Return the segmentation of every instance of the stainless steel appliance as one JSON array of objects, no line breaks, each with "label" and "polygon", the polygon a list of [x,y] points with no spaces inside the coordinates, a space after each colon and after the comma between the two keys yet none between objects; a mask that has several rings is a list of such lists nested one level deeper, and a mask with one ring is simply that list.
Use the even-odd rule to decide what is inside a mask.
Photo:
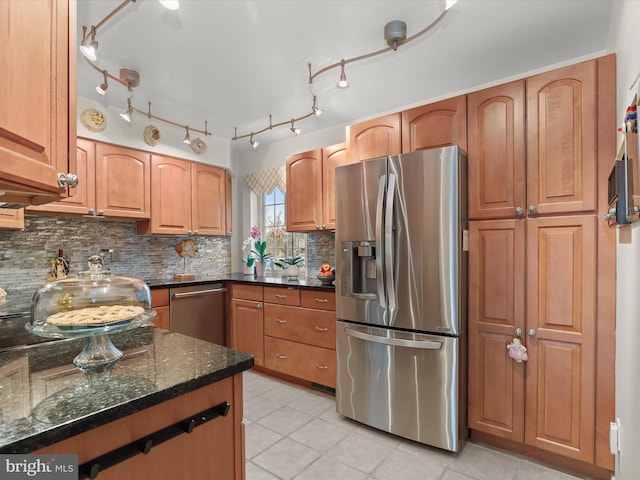
[{"label": "stainless steel appliance", "polygon": [[466,424],[466,358],[467,232],[466,155],[460,148],[453,146],[370,160],[336,168],[336,242],[337,376],[336,399],[339,413],[363,423],[406,438],[452,451],[459,451],[468,435]]},{"label": "stainless steel appliance", "polygon": [[225,323],[225,311],[226,287],[222,284],[207,284],[194,286],[170,288],[170,330],[221,345],[226,346]]}]

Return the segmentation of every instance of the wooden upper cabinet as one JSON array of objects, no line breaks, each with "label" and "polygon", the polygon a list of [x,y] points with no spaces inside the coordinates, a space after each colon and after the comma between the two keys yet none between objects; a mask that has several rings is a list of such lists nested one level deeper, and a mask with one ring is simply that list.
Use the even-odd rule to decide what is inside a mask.
[{"label": "wooden upper cabinet", "polygon": [[194,235],[227,235],[226,214],[226,173],[223,168],[192,162],[191,167],[191,182],[192,190],[191,200],[192,204],[191,208],[192,222],[191,229]]},{"label": "wooden upper cabinet", "polygon": [[525,442],[530,445],[565,456],[590,463],[594,461],[595,383],[596,283],[596,215],[581,215],[565,217],[533,218],[527,220],[527,333],[526,342],[529,358],[527,365]]},{"label": "wooden upper cabinet", "polygon": [[402,112],[402,152],[407,153],[423,149],[457,145],[467,151],[466,95],[464,95],[407,110]]},{"label": "wooden upper cabinet", "polygon": [[339,166],[346,165],[348,161],[345,142],[340,144],[322,148],[323,184],[323,223],[326,229],[335,229],[335,168]]},{"label": "wooden upper cabinet", "polygon": [[348,162],[353,163],[359,161],[391,155],[399,154],[402,152],[401,131],[401,113],[395,113],[353,125],[347,127],[347,150]]},{"label": "wooden upper cabinet", "polygon": [[0,229],[5,230],[23,230],[25,226],[24,223],[24,208],[17,209],[0,209]]},{"label": "wooden upper cabinet", "polygon": [[526,212],[525,159],[525,85],[523,79],[469,94],[467,98],[468,132],[468,163],[469,217],[475,219],[506,218],[524,216]]},{"label": "wooden upper cabinet", "polygon": [[159,234],[182,235],[191,234],[191,211],[192,207],[191,192],[191,165],[189,161],[158,155],[152,155],[151,162],[151,217],[149,221],[138,222],[138,234]]},{"label": "wooden upper cabinet", "polygon": [[6,202],[28,204],[43,204],[66,196],[66,189],[58,186],[57,173],[75,173],[76,101],[76,83],[75,60],[77,27],[75,2],[51,0],[5,0],[0,3],[0,72],[0,90],[2,97],[0,112],[0,190],[7,192],[1,199]]},{"label": "wooden upper cabinet", "polygon": [[146,219],[150,217],[150,194],[151,172],[150,154],[136,150],[97,142],[96,146],[95,171],[95,204],[96,214],[111,217]]},{"label": "wooden upper cabinet", "polygon": [[309,231],[322,229],[322,149],[316,149],[311,151],[293,155],[287,158],[286,165],[286,180],[287,184],[286,201],[286,222],[288,231]]},{"label": "wooden upper cabinet", "polygon": [[227,183],[226,173],[223,168],[160,155],[152,155],[151,162],[151,215],[149,220],[138,222],[137,227],[138,234],[193,235],[227,235],[226,187]]},{"label": "wooden upper cabinet", "polygon": [[91,215],[115,218],[131,218],[135,219],[150,218],[150,154],[140,151],[79,138],[76,145],[78,186],[69,190],[69,196],[59,201],[27,208],[29,212]]},{"label": "wooden upper cabinet", "polygon": [[597,122],[596,99],[596,59],[529,77],[526,81],[527,103],[527,186],[528,208],[535,213],[582,212],[595,211],[597,194],[596,133]]},{"label": "wooden upper cabinet", "polygon": [[233,229],[232,222],[232,178],[230,174],[225,169],[225,187],[226,225],[226,236],[232,236]]},{"label": "wooden upper cabinet", "polygon": [[468,422],[469,428],[521,443],[524,441],[525,389],[525,375],[526,363],[518,363],[508,356],[507,346],[516,335],[516,329],[525,332],[525,221],[512,219],[469,222],[469,320]]}]

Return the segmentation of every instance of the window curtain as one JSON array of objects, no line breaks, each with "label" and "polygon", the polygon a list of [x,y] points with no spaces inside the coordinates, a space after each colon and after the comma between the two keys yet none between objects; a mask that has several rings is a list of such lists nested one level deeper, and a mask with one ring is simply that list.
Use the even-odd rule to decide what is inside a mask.
[{"label": "window curtain", "polygon": [[246,176],[246,180],[253,192],[260,196],[266,193],[267,194],[272,192],[277,187],[283,194],[286,193],[286,170],[285,166],[270,169],[248,174]]}]

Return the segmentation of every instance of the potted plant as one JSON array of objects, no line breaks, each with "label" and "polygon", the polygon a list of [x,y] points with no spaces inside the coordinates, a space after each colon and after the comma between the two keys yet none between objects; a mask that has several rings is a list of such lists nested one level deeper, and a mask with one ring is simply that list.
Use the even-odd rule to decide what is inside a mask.
[{"label": "potted plant", "polygon": [[285,269],[288,276],[291,277],[297,277],[299,273],[299,267],[304,265],[304,258],[300,256],[296,256],[292,258],[286,258],[278,260],[275,264],[281,268]]},{"label": "potted plant", "polygon": [[271,256],[267,251],[267,242],[258,239],[254,243],[254,248],[251,252],[255,255],[256,275],[259,276],[264,276],[264,262]]}]

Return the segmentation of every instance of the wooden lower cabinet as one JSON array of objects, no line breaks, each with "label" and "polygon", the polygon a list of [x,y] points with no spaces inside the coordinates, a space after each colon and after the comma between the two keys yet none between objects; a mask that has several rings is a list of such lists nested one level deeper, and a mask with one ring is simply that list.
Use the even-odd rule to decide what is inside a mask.
[{"label": "wooden lower cabinet", "polygon": [[163,329],[168,330],[170,329],[170,318],[169,295],[169,288],[160,288],[151,290],[151,306],[157,313],[157,315],[152,322],[156,326]]},{"label": "wooden lower cabinet", "polygon": [[336,366],[335,350],[326,349],[272,337],[265,337],[265,367],[269,369],[312,382],[335,388]]},{"label": "wooden lower cabinet", "polygon": [[[469,428],[589,464],[594,464],[596,348],[596,215],[572,216],[470,222],[469,277]],[[519,364],[508,356],[507,345],[517,336],[528,348],[528,361]]]},{"label": "wooden lower cabinet", "polygon": [[98,427],[89,431],[34,452],[38,454],[78,454],[79,464],[83,464],[119,447],[135,441],[225,401],[232,405],[227,416],[221,416],[197,427],[189,434],[179,435],[161,444],[152,447],[148,454],[140,454],[99,473],[100,480],[116,479],[121,480],[150,478],[172,480],[182,478],[201,480],[216,478],[234,480],[244,479],[244,456],[242,414],[242,374],[221,381]]},{"label": "wooden lower cabinet", "polygon": [[231,310],[230,321],[230,342],[231,348],[254,355],[254,365],[259,366],[264,366],[263,323],[263,286],[232,284],[229,289]]}]

